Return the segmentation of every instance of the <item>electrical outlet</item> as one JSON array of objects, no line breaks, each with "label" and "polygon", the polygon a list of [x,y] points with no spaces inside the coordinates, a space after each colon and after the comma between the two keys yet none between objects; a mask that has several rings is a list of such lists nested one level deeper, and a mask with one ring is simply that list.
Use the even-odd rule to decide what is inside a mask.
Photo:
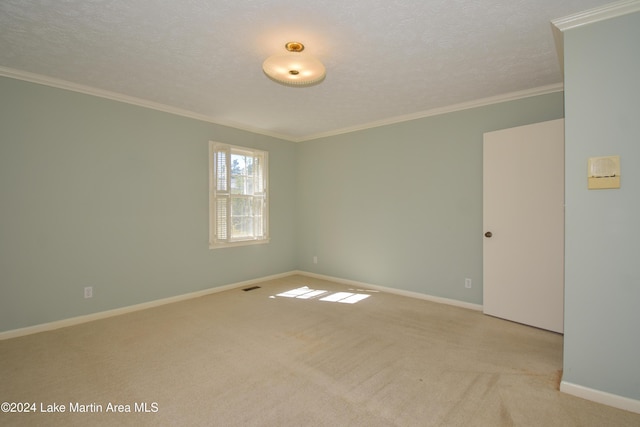
[{"label": "electrical outlet", "polygon": [[313,258],[313,263],[316,264],[318,263],[318,258],[319,257],[315,256]]},{"label": "electrical outlet", "polygon": [[472,286],[472,279],[470,278],[465,278],[465,288],[470,289]]},{"label": "electrical outlet", "polygon": [[93,288],[90,286],[84,288],[84,297],[85,299],[90,298],[92,298],[93,294]]}]

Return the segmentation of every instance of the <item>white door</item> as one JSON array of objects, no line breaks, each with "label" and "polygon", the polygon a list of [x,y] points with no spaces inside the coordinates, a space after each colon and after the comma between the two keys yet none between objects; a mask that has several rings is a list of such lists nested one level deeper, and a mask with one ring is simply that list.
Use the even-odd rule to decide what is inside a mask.
[{"label": "white door", "polygon": [[563,332],[564,292],[564,119],[485,133],[483,151],[483,224],[485,236],[483,246],[483,309],[486,314],[557,332]]}]

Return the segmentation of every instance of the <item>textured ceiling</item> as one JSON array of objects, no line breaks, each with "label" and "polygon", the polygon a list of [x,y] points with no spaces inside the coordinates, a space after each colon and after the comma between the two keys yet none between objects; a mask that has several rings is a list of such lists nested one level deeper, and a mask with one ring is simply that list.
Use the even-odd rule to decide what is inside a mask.
[{"label": "textured ceiling", "polygon": [[[561,83],[562,76],[549,21],[611,2],[594,0],[383,0],[357,1],[331,0],[272,0],[250,1],[207,0],[162,1],[154,0],[1,0],[0,11],[0,75],[31,73],[129,97],[215,122],[294,140],[301,140],[413,116],[459,104]],[[307,51],[322,60],[327,69],[327,78],[320,85],[295,89],[274,83],[263,74],[261,64],[267,56],[284,52],[283,45],[290,40],[304,42]]]}]

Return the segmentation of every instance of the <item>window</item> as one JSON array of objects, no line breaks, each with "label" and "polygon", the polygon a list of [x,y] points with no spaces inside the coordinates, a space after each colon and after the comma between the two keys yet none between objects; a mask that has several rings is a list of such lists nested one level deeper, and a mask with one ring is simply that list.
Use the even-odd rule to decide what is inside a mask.
[{"label": "window", "polygon": [[265,243],[269,241],[268,226],[268,153],[264,151],[218,143],[212,141],[209,146],[210,156],[210,248],[218,248],[248,244]]}]

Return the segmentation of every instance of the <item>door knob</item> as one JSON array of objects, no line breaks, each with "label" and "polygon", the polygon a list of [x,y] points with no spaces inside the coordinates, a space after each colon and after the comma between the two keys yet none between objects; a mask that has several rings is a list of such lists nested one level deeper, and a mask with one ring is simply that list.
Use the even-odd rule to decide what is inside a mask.
[{"label": "door knob", "polygon": [[492,232],[488,231],[484,234],[485,237],[490,238],[492,237]]}]

